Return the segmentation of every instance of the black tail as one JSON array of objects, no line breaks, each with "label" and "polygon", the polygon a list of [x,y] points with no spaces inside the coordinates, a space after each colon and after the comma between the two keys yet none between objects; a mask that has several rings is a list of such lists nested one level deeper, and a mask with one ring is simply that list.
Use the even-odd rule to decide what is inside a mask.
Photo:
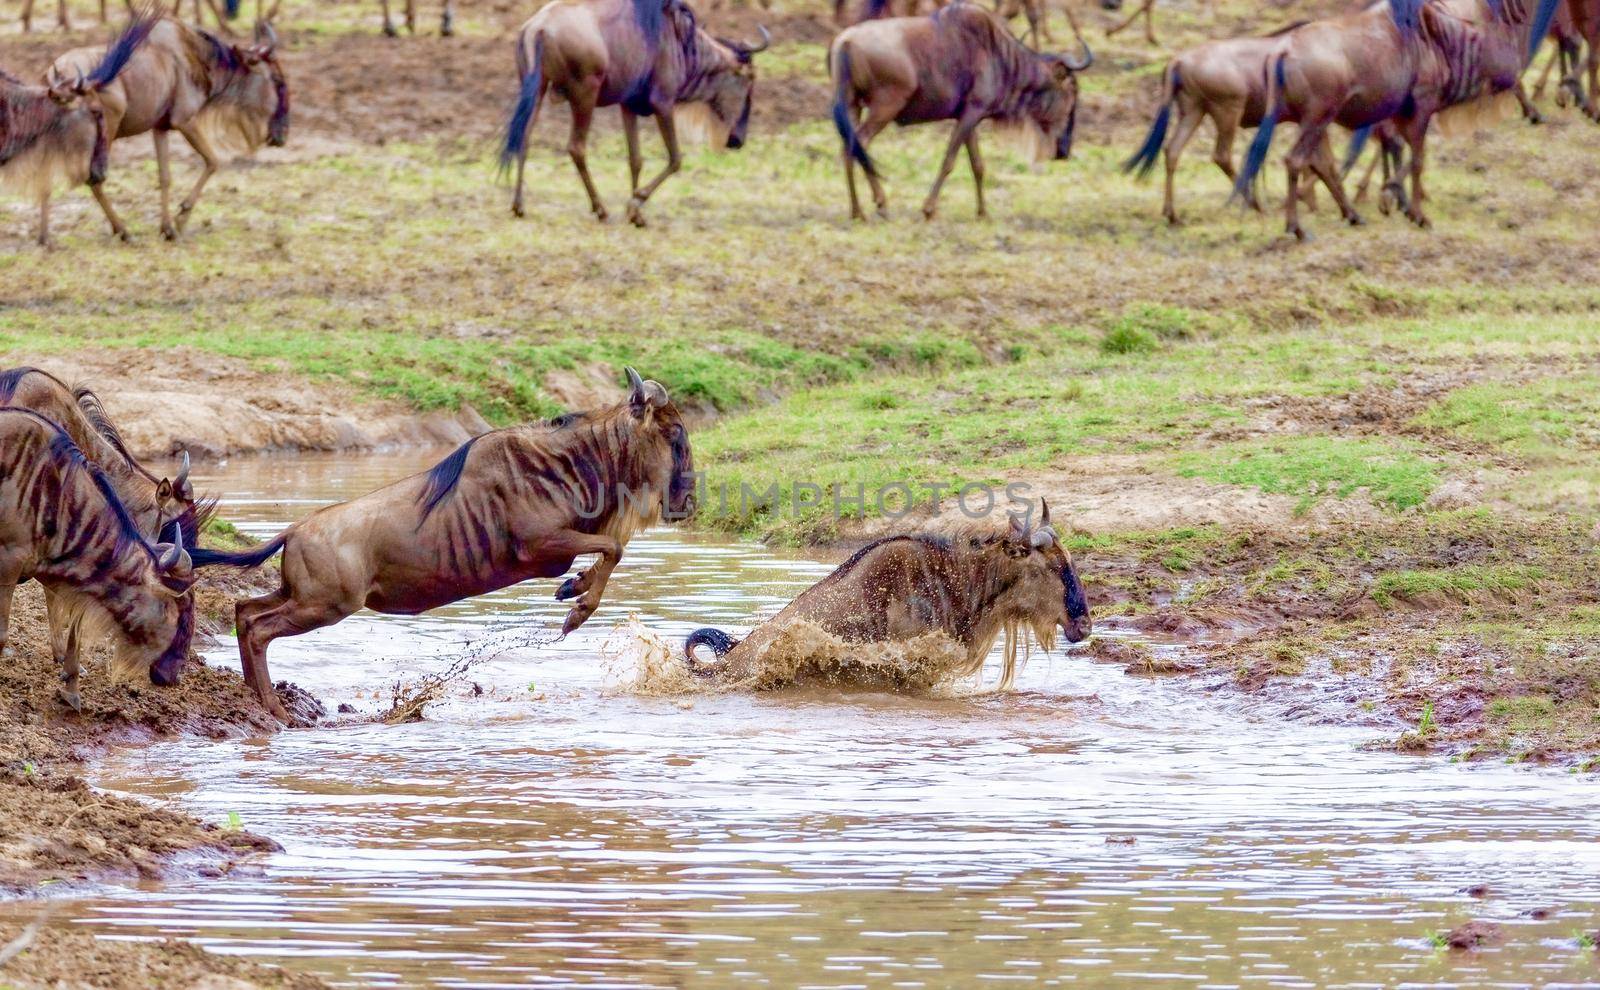
[{"label": "black tail", "polygon": [[1248,150],[1234,188],[1233,197],[1248,199],[1251,189],[1267,158],[1276,125],[1285,109],[1285,54],[1275,56],[1274,65],[1269,70],[1267,100],[1269,108]]},{"label": "black tail", "polygon": [[834,123],[848,153],[869,176],[877,177],[878,173],[855,129],[850,108],[850,63],[848,43],[838,46],[836,58],[836,89],[832,112]]},{"label": "black tail", "polygon": [[1353,132],[1341,170],[1341,175],[1348,175],[1358,163],[1372,132],[1374,125],[1367,125]]},{"label": "black tail", "polygon": [[229,552],[203,548],[195,548],[189,552],[192,563],[195,568],[218,565],[245,568],[258,567],[279,552],[286,542],[287,534],[281,534],[273,540],[261,546],[248,551]]},{"label": "black tail", "polygon": [[532,65],[524,67],[521,40],[518,38],[517,59],[521,78],[519,94],[507,124],[506,134],[500,158],[500,166],[503,173],[510,169],[525,153],[530,128],[536,116],[542,87],[542,64],[544,37],[541,30],[534,38]]},{"label": "black tail", "polygon": [[684,648],[685,656],[691,668],[698,671],[702,669],[694,654],[696,647],[703,645],[710,646],[718,659],[722,658],[740,642],[734,639],[726,633],[714,628],[706,627],[694,631],[686,639]]},{"label": "black tail", "polygon": [[1180,85],[1178,66],[1172,65],[1166,75],[1163,101],[1144,142],[1131,158],[1124,163],[1123,173],[1137,172],[1140,179],[1146,178],[1155,165],[1165,142],[1170,123],[1173,103]]},{"label": "black tail", "polygon": [[1559,0],[1541,0],[1530,27],[1529,47],[1526,56],[1525,65],[1531,65],[1539,49],[1549,32]]},{"label": "black tail", "polygon": [[242,5],[242,0],[225,0],[225,11],[227,19],[232,20],[237,18]]},{"label": "black tail", "polygon": [[94,89],[100,89],[114,81],[125,67],[132,56],[144,43],[161,18],[159,8],[151,6],[135,13],[129,24],[123,31],[108,47],[104,55],[85,80],[87,87]]}]

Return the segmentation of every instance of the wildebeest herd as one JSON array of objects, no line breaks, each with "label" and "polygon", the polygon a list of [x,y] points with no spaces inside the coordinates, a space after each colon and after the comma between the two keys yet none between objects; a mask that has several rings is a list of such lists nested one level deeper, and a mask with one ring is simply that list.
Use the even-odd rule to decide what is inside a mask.
[{"label": "wildebeest herd", "polygon": [[[628,394],[614,406],[490,432],[462,445],[433,468],[357,499],[319,509],[257,549],[230,553],[197,545],[216,500],[195,497],[184,458],[176,479],[157,478],[131,455],[92,391],[70,386],[41,369],[23,367],[0,373],[0,650],[5,647],[15,586],[34,579],[45,589],[52,653],[62,671],[61,700],[77,710],[80,646],[105,634],[116,644],[111,673],[120,680],[142,670],[155,685],[175,684],[195,633],[193,586],[196,570],[209,566],[255,568],[282,552],[280,587],[236,605],[236,628],[244,680],[273,715],[290,720],[272,686],[265,653],[272,640],[332,625],[364,608],[387,614],[414,614],[534,578],[560,578],[584,555],[597,560],[558,586],[556,600],[573,602],[560,631],[566,636],[593,615],[631,537],[657,521],[686,519],[695,509],[695,473],[687,429],[664,387],[627,368]],[[937,632],[980,663],[1002,631],[1014,648],[1019,628],[1049,646],[1057,627],[1074,643],[1090,632],[1089,606],[1073,564],[1042,505],[1040,519],[1016,515],[1007,529],[944,536],[912,534],[887,538],[867,546],[773,621],[803,618],[854,642],[902,641]],[[759,631],[742,648],[716,630],[700,630],[684,646],[688,664],[697,645],[710,644],[725,663],[700,671],[709,676],[739,672],[767,633]]]},{"label": "wildebeest herd", "polygon": [[[1374,136],[1384,176],[1380,204],[1424,227],[1426,137],[1434,117],[1513,93],[1531,121],[1540,119],[1520,79],[1546,38],[1554,39],[1562,75],[1556,96],[1600,121],[1600,0],[1376,0],[1342,15],[1292,24],[1260,36],[1213,41],[1173,58],[1163,74],[1156,120],[1126,169],[1145,175],[1166,155],[1163,215],[1176,224],[1173,179],[1184,149],[1206,118],[1216,126],[1215,162],[1234,183],[1234,195],[1259,210],[1256,184],[1278,125],[1293,121],[1299,132],[1285,162],[1292,192],[1284,199],[1287,232],[1304,238],[1298,204],[1325,184],[1346,221],[1361,223],[1342,181]],[[88,184],[116,236],[129,234],[102,189],[110,143],[149,131],[154,142],[161,185],[161,234],[178,238],[224,148],[253,149],[287,140],[290,98],[273,27],[274,3],[248,45],[152,9],[142,13],[105,49],[66,52],[33,86],[0,71],[0,184],[32,194],[40,204],[39,241],[49,243],[49,190],[63,182]],[[985,214],[978,126],[987,120],[1031,130],[1056,159],[1070,155],[1079,108],[1079,77],[1094,61],[1068,6],[1079,50],[1068,55],[1038,52],[1010,33],[1007,17],[1025,11],[1031,40],[1039,38],[1044,0],[1002,0],[994,12],[969,0],[939,6],[930,0],[839,2],[834,14],[847,24],[826,55],[852,218],[865,219],[855,184],[857,168],[865,174],[880,216],[888,200],[868,146],[887,125],[953,121],[952,134],[922,213],[934,217],[940,190],[964,148],[977,186],[977,212]],[[522,217],[529,131],[548,95],[571,108],[569,154],[597,218],[609,216],[589,172],[586,141],[596,109],[616,105],[621,115],[632,179],[626,217],[642,227],[644,203],[682,164],[676,114],[690,108],[711,122],[716,142],[735,150],[745,143],[756,90],[755,57],[771,44],[764,27],[757,42],[712,35],[688,0],[551,0],[520,28],[515,43],[517,90],[501,146],[501,169],[515,173],[511,212]],[[175,129],[205,163],[202,175],[172,217],[167,139]],[[668,156],[662,172],[643,184],[638,118],[654,118]],[[1328,130],[1336,124],[1353,132],[1344,163],[1336,161]],[[1232,146],[1241,127],[1257,134],[1237,170]],[[221,31],[239,4],[230,0],[226,13],[211,6]],[[1151,0],[1138,6],[1152,39]],[[1107,9],[1121,8],[1121,0],[1098,0]],[[385,2],[385,30],[394,33]]]}]

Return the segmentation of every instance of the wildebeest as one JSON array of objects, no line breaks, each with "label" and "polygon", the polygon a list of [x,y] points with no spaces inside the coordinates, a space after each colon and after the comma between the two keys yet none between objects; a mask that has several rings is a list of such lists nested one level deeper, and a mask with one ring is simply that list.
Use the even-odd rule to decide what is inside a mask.
[{"label": "wildebeest", "polygon": [[57,182],[87,183],[98,201],[105,202],[102,187],[113,133],[107,122],[107,89],[113,87],[147,39],[156,21],[150,16],[135,16],[124,31],[104,50],[89,50],[79,70],[51,81],[46,86],[28,85],[0,70],[0,185],[26,193],[41,204],[38,242],[47,246],[51,243],[48,204],[50,191]]},{"label": "wildebeest", "polygon": [[[870,20],[892,17],[909,16],[922,16],[930,14],[943,5],[940,0],[845,0],[834,0],[834,20],[836,25],[842,28]],[[1006,0],[1006,2],[1020,3],[1024,0]],[[1010,16],[1016,16],[1014,11]]]},{"label": "wildebeest", "polygon": [[[1556,34],[1559,61],[1562,70],[1557,92],[1558,105],[1576,104],[1591,120],[1600,121],[1600,0],[1563,0],[1560,29]],[[1579,56],[1586,49],[1587,55],[1581,60],[1588,88],[1579,74]]]},{"label": "wildebeest", "polygon": [[[847,642],[863,644],[904,641],[940,632],[965,649],[969,674],[978,671],[998,635],[1007,634],[1008,668],[1001,685],[1009,687],[1020,631],[1027,630],[1048,650],[1058,627],[1069,642],[1080,642],[1092,632],[1089,604],[1069,552],[1062,546],[1050,521],[1048,504],[1044,504],[1040,522],[1035,528],[1019,515],[1002,531],[975,530],[950,536],[930,534],[892,536],[869,544],[741,641],[711,627],[693,632],[685,642],[685,655],[694,670],[730,682],[746,681],[759,671],[762,655],[786,628],[797,622],[809,622]],[[696,647],[710,646],[720,662],[709,668],[697,664]]]},{"label": "wildebeest", "polygon": [[[1153,29],[1153,16],[1155,0],[1142,0],[1141,4],[1126,18],[1106,31],[1107,37],[1111,37],[1125,29],[1142,16],[1144,20],[1144,32],[1147,42],[1152,45],[1159,44]],[[1108,10],[1120,10],[1123,5],[1122,0],[1101,0],[1102,7]],[[1215,0],[1208,2],[1208,16],[1214,18],[1216,13]]]},{"label": "wildebeest", "polygon": [[[81,452],[105,476],[142,537],[151,542],[167,542],[190,549],[215,511],[215,499],[196,500],[189,476],[190,463],[185,452],[176,479],[158,478],[128,452],[119,432],[108,419],[97,396],[88,388],[72,388],[54,375],[36,368],[22,367],[0,372],[0,406],[31,410],[61,427]],[[85,640],[82,617],[70,597],[62,598],[46,587],[46,601],[55,658],[62,670],[61,698],[76,711],[80,706],[78,688],[80,650]]]},{"label": "wildebeest", "polygon": [[[440,35],[444,37],[451,37],[454,33],[453,25],[454,21],[454,0],[445,0],[441,14]],[[415,34],[417,6],[417,0],[405,0],[404,21],[407,33]],[[383,33],[389,37],[398,37],[398,32],[391,17],[390,0],[381,0],[383,12]]]},{"label": "wildebeest", "polygon": [[6,644],[14,588],[28,579],[36,579],[52,596],[51,622],[76,625],[84,619],[104,627],[117,638],[112,675],[121,680],[143,669],[158,686],[175,684],[191,643],[194,628],[191,563],[179,542],[152,546],[146,541],[103,472],[85,458],[62,427],[29,410],[0,407],[0,649]]},{"label": "wildebeest", "polygon": [[[1174,57],[1164,74],[1160,107],[1142,146],[1125,165],[1125,171],[1137,171],[1142,179],[1154,166],[1159,155],[1165,153],[1165,178],[1163,216],[1173,225],[1179,222],[1174,201],[1174,181],[1183,151],[1201,123],[1209,117],[1216,131],[1213,160],[1231,182],[1237,178],[1232,151],[1239,127],[1257,128],[1266,112],[1266,76],[1269,57],[1277,50],[1281,36],[1305,24],[1302,20],[1263,37],[1247,37],[1208,42]],[[1260,208],[1253,188],[1244,191],[1250,207]],[[1172,127],[1174,108],[1177,112],[1176,127]]]},{"label": "wildebeest", "polygon": [[195,550],[195,565],[256,566],[283,550],[280,589],[236,605],[236,625],[244,677],[261,700],[282,720],[288,718],[272,691],[265,654],[270,641],[334,624],[364,607],[387,614],[414,614],[526,580],[561,576],[580,555],[599,554],[598,562],[559,586],[557,600],[577,599],[563,623],[563,635],[581,626],[599,604],[609,577],[633,534],[661,518],[682,519],[693,510],[692,452],[680,414],[660,384],[643,380],[629,368],[630,394],[616,407],[488,433],[466,443],[432,469],[346,503],[326,507],[297,522],[262,548],[240,554]]},{"label": "wildebeest", "polygon": [[[521,26],[515,47],[520,91],[507,126],[501,157],[502,170],[516,169],[512,214],[523,216],[523,177],[529,134],[546,90],[552,90],[571,106],[571,124],[568,151],[589,196],[592,212],[603,222],[608,216],[589,174],[585,144],[595,108],[619,105],[628,149],[632,192],[626,212],[630,222],[644,226],[642,207],[663,181],[682,167],[673,113],[680,104],[704,103],[726,135],[726,148],[739,149],[746,140],[755,80],[752,56],[768,48],[771,36],[762,28],[762,41],[754,45],[714,37],[700,26],[692,10],[681,0],[553,0]],[[640,188],[641,163],[637,117],[654,116],[669,158],[663,172]]]},{"label": "wildebeest", "polygon": [[[1081,58],[1033,52],[1011,35],[997,15],[968,3],[955,3],[929,16],[872,21],[841,31],[829,50],[829,68],[835,84],[833,119],[841,140],[852,218],[865,219],[857,195],[854,168],[858,163],[868,177],[879,216],[887,216],[887,201],[877,168],[867,152],[871,140],[892,121],[901,125],[954,119],[955,123],[944,159],[923,207],[925,218],[935,216],[939,191],[965,146],[975,181],[978,216],[986,216],[983,194],[983,165],[975,129],[986,119],[1035,127],[1052,146],[1057,160],[1069,157],[1076,118],[1078,87],[1076,75],[1090,66],[1094,56],[1080,36]],[[864,107],[867,114],[857,127],[857,118]]]},{"label": "wildebeest", "polygon": [[[161,200],[161,234],[175,240],[183,230],[207,182],[218,169],[217,145],[254,150],[264,143],[281,147],[288,136],[290,105],[288,82],[277,56],[277,35],[267,22],[257,24],[253,44],[236,45],[172,18],[161,18],[126,69],[101,95],[108,130],[114,140],[151,132],[157,158]],[[175,223],[170,212],[169,134],[177,130],[202,159],[204,169],[180,205]],[[88,56],[81,48],[58,57],[46,75],[48,80],[73,78]],[[96,194],[114,234],[127,240],[128,231],[106,197]]]}]

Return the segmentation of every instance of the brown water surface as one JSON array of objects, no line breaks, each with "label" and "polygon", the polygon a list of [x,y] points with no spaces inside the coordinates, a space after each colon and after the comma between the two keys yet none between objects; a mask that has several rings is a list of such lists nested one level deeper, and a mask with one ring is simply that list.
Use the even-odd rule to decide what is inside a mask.
[{"label": "brown water surface", "polygon": [[[356,985],[657,987],[1276,986],[1600,986],[1600,961],[1577,937],[1600,923],[1600,805],[1594,780],[1527,768],[1467,766],[1360,750],[1373,731],[1286,722],[1230,691],[1201,692],[1193,681],[1136,679],[1065,650],[1034,659],[1011,694],[946,699],[816,690],[653,699],[624,692],[601,647],[631,612],[673,643],[701,623],[741,631],[828,571],[827,565],[753,546],[657,530],[634,542],[589,626],[557,646],[526,645],[560,622],[553,582],[539,582],[414,618],[366,616],[272,647],[273,670],[330,702],[379,709],[392,682],[442,667],[465,650],[492,653],[465,686],[416,725],[312,729],[233,743],[179,741],[121,753],[100,766],[98,784],[176,802],[214,821],[232,815],[287,847],[252,874],[109,891],[55,905],[54,924],[82,924],[113,937],[181,936]],[[412,455],[238,459],[196,481],[229,494],[224,513],[263,536],[322,503],[359,494],[437,459]],[[1475,916],[1503,923],[1505,944],[1466,955],[1437,949],[1431,937]],[[1494,888],[1486,901],[1458,893],[1476,882]],[[34,915],[39,904],[14,904],[6,915]],[[229,642],[212,659],[236,664]],[[1523,912],[1554,906],[1542,921]]]}]

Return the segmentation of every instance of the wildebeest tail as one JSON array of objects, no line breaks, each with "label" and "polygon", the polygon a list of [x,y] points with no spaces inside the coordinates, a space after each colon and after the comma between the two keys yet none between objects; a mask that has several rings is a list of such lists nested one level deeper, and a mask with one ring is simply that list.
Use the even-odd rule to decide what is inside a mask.
[{"label": "wildebeest tail", "polygon": [[1233,196],[1247,199],[1254,183],[1267,159],[1276,125],[1285,109],[1285,68],[1286,54],[1278,54],[1272,60],[1268,73],[1266,101],[1269,108],[1247,152],[1243,165],[1236,181]]},{"label": "wildebeest tail", "polygon": [[1352,135],[1341,169],[1341,175],[1348,175],[1358,163],[1370,138],[1374,125],[1367,125],[1356,130]]},{"label": "wildebeest tail", "polygon": [[1529,47],[1525,57],[1524,65],[1531,65],[1539,49],[1548,34],[1560,0],[1541,0],[1530,25]]},{"label": "wildebeest tail", "polygon": [[1162,103],[1144,142],[1131,158],[1124,163],[1123,170],[1127,174],[1136,170],[1140,179],[1146,178],[1153,168],[1165,143],[1171,119],[1172,109],[1180,84],[1179,70],[1176,64],[1171,64],[1165,75]]},{"label": "wildebeest tail", "polygon": [[144,43],[160,20],[161,14],[158,5],[149,5],[135,12],[133,18],[125,29],[109,46],[99,62],[86,78],[86,84],[93,89],[101,89],[115,80],[128,63],[132,56]]},{"label": "wildebeest tail", "polygon": [[869,176],[876,177],[878,173],[858,135],[852,117],[850,102],[850,92],[851,84],[849,46],[845,43],[840,45],[835,51],[835,98],[832,110],[834,123],[848,154],[858,163]]},{"label": "wildebeest tail", "polygon": [[225,12],[228,20],[232,20],[236,19],[239,13],[242,4],[242,0],[226,0],[225,5]]},{"label": "wildebeest tail", "polygon": [[278,553],[283,547],[287,539],[287,533],[280,535],[273,540],[259,547],[246,551],[230,552],[204,548],[196,548],[189,551],[192,567],[225,566],[252,568],[259,566]]},{"label": "wildebeest tail", "polygon": [[716,657],[720,659],[733,649],[739,642],[723,631],[715,628],[707,627],[693,631],[685,641],[684,652],[691,668],[697,670],[701,669],[694,655],[694,651],[698,646],[705,645],[711,647]]},{"label": "wildebeest tail", "polygon": [[544,45],[544,36],[542,30],[535,35],[531,65],[525,64],[527,60],[519,37],[516,52],[520,82],[519,93],[508,122],[500,163],[502,172],[508,171],[525,152],[530,128],[537,116],[542,86],[542,64]]}]

